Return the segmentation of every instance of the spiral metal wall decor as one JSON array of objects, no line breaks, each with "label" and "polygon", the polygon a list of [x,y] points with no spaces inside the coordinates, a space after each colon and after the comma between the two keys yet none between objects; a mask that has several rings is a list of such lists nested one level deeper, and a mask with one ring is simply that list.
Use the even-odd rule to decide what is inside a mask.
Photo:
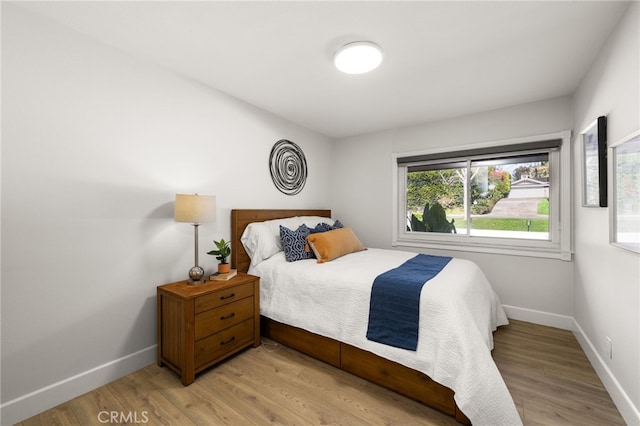
[{"label": "spiral metal wall decor", "polygon": [[278,190],[287,195],[294,195],[299,193],[303,188],[306,182],[307,174],[307,166],[306,159],[302,150],[298,145],[286,139],[282,139],[275,143],[271,150],[269,161],[271,177]]}]

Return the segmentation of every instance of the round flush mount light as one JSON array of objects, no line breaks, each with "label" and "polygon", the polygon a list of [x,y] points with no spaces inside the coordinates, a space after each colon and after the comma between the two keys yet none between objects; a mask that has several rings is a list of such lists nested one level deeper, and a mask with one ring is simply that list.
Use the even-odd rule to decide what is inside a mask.
[{"label": "round flush mount light", "polygon": [[382,61],[382,51],[380,47],[373,43],[369,42],[353,42],[345,45],[338,50],[334,57],[334,65],[341,71],[350,74],[361,74],[371,71],[379,66]]}]

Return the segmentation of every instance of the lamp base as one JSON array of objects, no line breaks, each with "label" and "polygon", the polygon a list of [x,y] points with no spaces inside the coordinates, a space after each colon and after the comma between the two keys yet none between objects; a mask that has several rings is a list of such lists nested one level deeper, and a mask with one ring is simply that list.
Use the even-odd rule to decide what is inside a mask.
[{"label": "lamp base", "polygon": [[204,269],[201,267],[196,265],[189,270],[189,283],[190,285],[194,285],[201,284],[205,282],[204,277]]}]

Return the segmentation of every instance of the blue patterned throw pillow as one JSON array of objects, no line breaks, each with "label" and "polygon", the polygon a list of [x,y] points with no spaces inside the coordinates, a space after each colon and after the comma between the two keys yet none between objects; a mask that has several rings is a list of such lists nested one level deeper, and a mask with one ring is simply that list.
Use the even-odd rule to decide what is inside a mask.
[{"label": "blue patterned throw pillow", "polygon": [[280,226],[280,237],[284,250],[286,260],[289,262],[314,258],[312,250],[306,251],[305,252],[306,238],[310,233],[310,229],[304,224],[302,224],[294,231],[281,225]]},{"label": "blue patterned throw pillow", "polygon": [[332,225],[325,223],[319,223],[312,229],[310,229],[310,233],[314,234],[315,233],[325,232],[336,229],[343,228],[343,224],[338,220],[336,220],[333,225]]},{"label": "blue patterned throw pillow", "polygon": [[324,223],[318,223],[314,228],[310,229],[310,233],[317,233],[326,232],[332,230],[332,228],[330,224]]}]

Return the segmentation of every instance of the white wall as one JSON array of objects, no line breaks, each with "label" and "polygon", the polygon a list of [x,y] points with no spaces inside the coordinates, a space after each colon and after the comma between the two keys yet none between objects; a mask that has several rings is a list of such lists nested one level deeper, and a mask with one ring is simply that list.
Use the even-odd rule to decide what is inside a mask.
[{"label": "white wall", "polygon": [[[339,140],[334,147],[334,170],[333,207],[334,215],[352,226],[365,245],[391,248],[392,234],[392,211],[394,207],[392,196],[392,154],[502,140],[562,131],[572,128],[571,98],[566,97],[417,126],[398,129]],[[566,328],[571,328],[573,268],[572,263],[557,260],[460,252],[447,253],[474,260],[482,267],[505,305],[509,305],[509,313],[512,317],[536,321]]]},{"label": "white wall", "polygon": [[[331,208],[331,142],[326,138],[235,99],[141,61],[30,14],[10,3],[2,2],[2,334],[2,424],[10,424],[155,361],[156,323],[155,286],[185,278],[193,262],[193,227],[172,220],[174,193],[195,192],[217,195],[217,221],[200,228],[200,264],[210,271],[215,267],[215,258],[206,255],[214,238],[230,238],[230,208]],[[271,182],[267,160],[272,145],[283,137],[299,143],[308,158],[309,177],[304,191],[293,197],[281,194]]]},{"label": "white wall", "polygon": [[[574,129],[574,136],[598,115],[609,115],[610,142],[638,128],[638,3],[632,8],[583,81],[574,99],[560,98],[433,123],[330,142],[326,138],[215,91],[167,72],[21,11],[18,6],[2,2],[2,231],[1,320],[2,424],[10,424],[155,360],[155,286],[183,278],[193,261],[191,226],[172,222],[172,201],[176,191],[217,194],[219,221],[201,228],[201,264],[209,269],[215,263],[204,254],[213,238],[228,237],[230,208],[333,208],[335,216],[352,226],[367,246],[391,247],[391,153],[504,139]],[[640,268],[638,256],[608,245],[608,209],[582,209],[579,198],[574,196],[575,262],[458,252],[452,254],[477,261],[487,274],[505,304],[514,307],[509,314],[564,326],[573,317],[584,345],[630,425],[639,423],[640,389]],[[300,195],[291,198],[278,192],[270,181],[266,162],[272,144],[281,137],[293,140],[303,147],[309,163],[309,181]],[[614,359],[603,361],[602,339],[607,335],[614,340]],[[580,179],[577,150],[574,154],[574,194],[579,195]]]},{"label": "white wall", "polygon": [[[575,199],[575,267],[574,316],[585,337],[585,350],[590,357],[629,424],[640,424],[640,255],[623,250],[610,245],[608,229],[610,208],[581,208],[581,200],[578,195]],[[574,98],[575,145],[578,149],[580,142],[579,133],[599,116],[606,115],[608,119],[608,141],[612,144],[640,127],[640,4],[634,1],[579,86]],[[581,194],[580,149],[574,151],[574,190],[577,195]],[[613,345],[613,359],[609,359],[605,342],[607,336],[611,338]],[[608,182],[611,189],[612,177],[610,173]]]}]

